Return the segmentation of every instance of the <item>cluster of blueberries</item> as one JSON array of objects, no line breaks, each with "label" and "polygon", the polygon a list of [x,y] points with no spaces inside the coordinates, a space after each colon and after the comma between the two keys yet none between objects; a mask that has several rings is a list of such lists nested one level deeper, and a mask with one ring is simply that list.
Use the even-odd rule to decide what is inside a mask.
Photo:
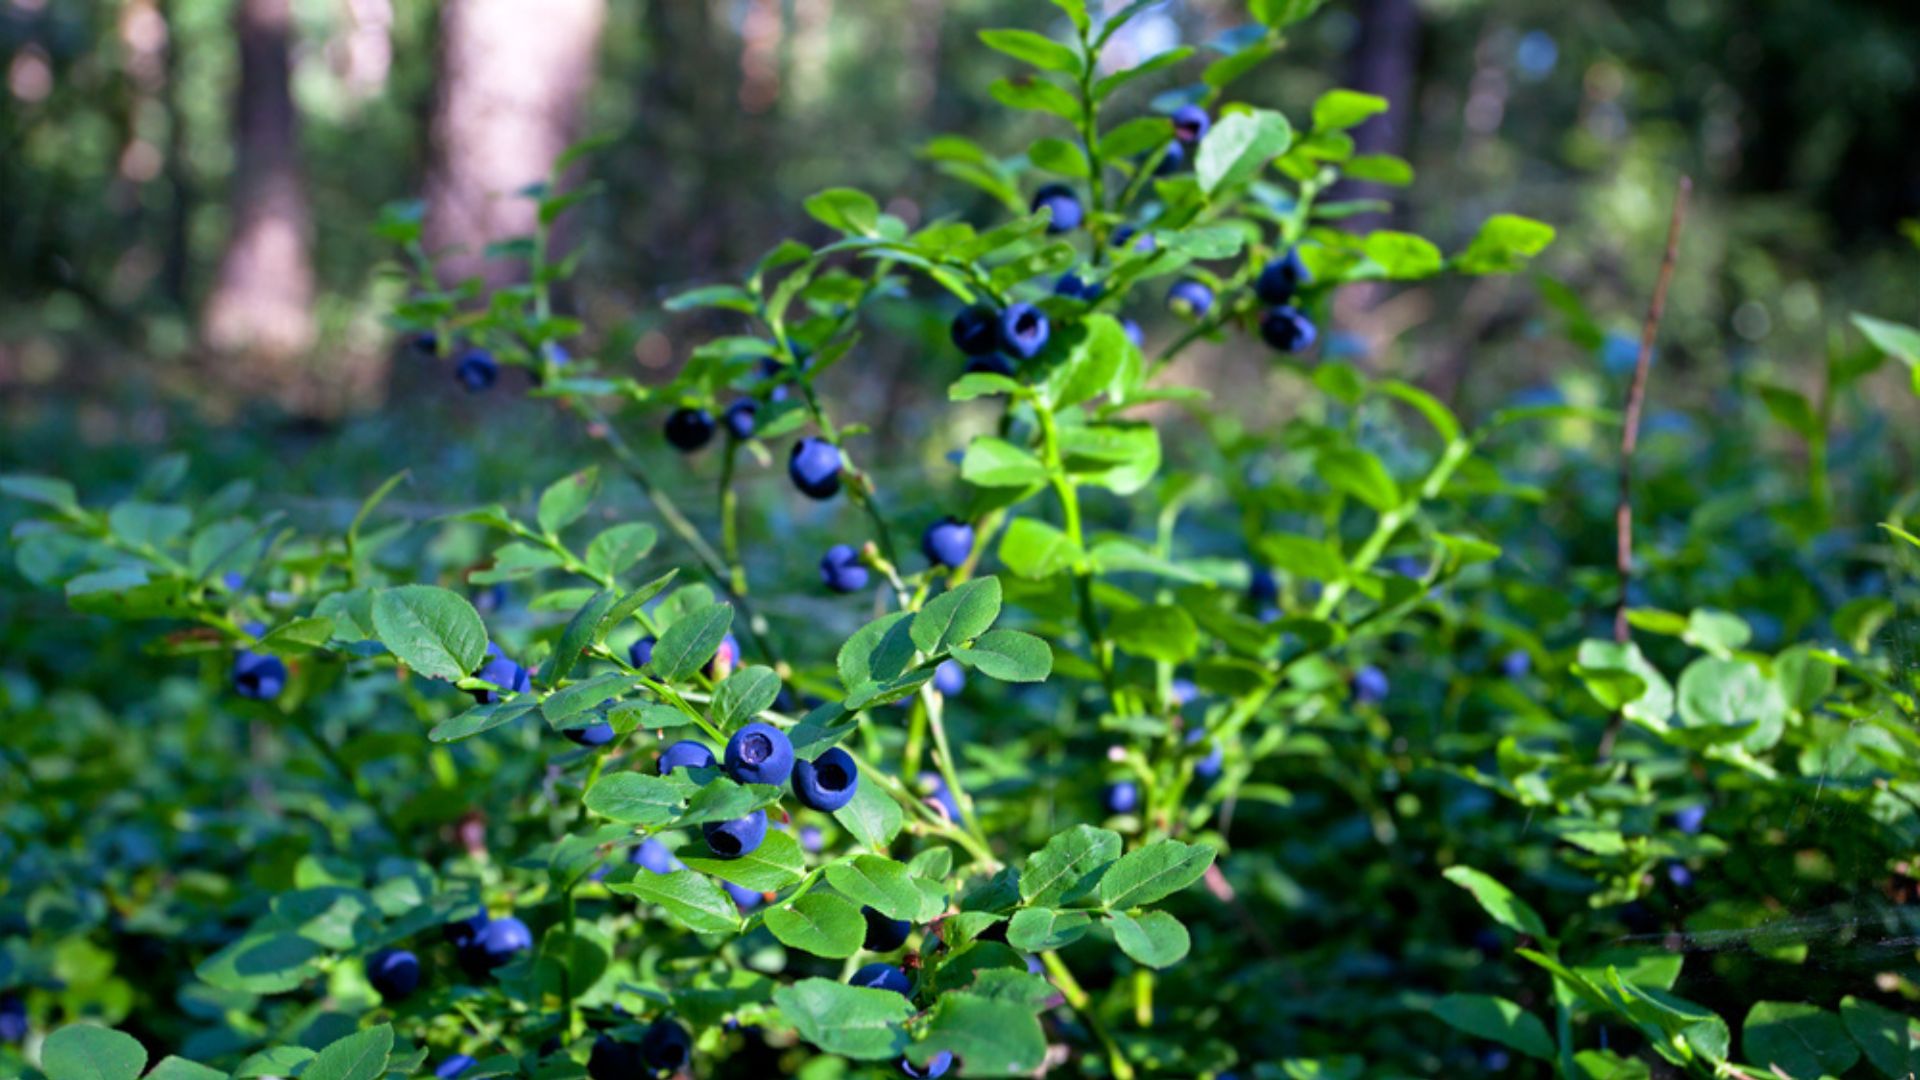
[{"label": "cluster of blueberries", "polygon": [[[470,393],[479,394],[491,389],[500,379],[501,365],[495,356],[484,347],[474,346],[462,350],[453,368],[454,379]],[[413,336],[409,344],[417,354],[430,358],[438,357],[439,337],[431,332],[421,332]],[[541,347],[542,354],[555,369],[569,364],[572,358],[570,352],[558,342],[547,342]]]},{"label": "cluster of blueberries", "polygon": [[[720,765],[728,776],[741,784],[790,785],[793,795],[804,807],[828,814],[849,804],[858,789],[859,771],[851,756],[842,748],[832,747],[811,760],[797,760],[789,737],[768,723],[756,721],[743,726],[729,740],[718,763],[710,749],[694,739],[680,740],[667,747],[658,760],[659,774],[670,775],[676,768],[703,769]],[[702,825],[706,845],[718,859],[736,859],[756,851],[765,840],[769,822],[763,809],[741,817]],[[637,860],[644,847],[635,851]]]},{"label": "cluster of blueberries", "polygon": [[[1109,814],[1119,815],[1133,813],[1140,806],[1140,791],[1136,782],[1129,779],[1119,779],[1107,783],[1104,788],[1102,802]],[[1204,785],[1211,785],[1221,774],[1224,767],[1224,750],[1217,744],[1209,744],[1206,756],[1194,763],[1194,775]],[[1198,696],[1198,688],[1190,679],[1178,678],[1171,682],[1169,697],[1174,709],[1182,709]],[[1187,731],[1185,738],[1187,745],[1199,744],[1206,736],[1204,726],[1196,725]]]}]

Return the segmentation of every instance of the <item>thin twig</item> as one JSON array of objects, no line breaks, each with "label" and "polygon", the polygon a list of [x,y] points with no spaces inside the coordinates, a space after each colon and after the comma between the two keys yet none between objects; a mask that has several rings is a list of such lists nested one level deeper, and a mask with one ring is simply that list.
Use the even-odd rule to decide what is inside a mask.
[{"label": "thin twig", "polygon": [[[1692,184],[1690,178],[1682,174],[1678,181],[1662,260],[1650,306],[1642,328],[1641,341],[1624,416],[1616,514],[1616,561],[1618,592],[1614,623],[1615,642],[1625,645],[1631,641],[1628,613],[1632,566],[1632,469],[1654,347],[1677,259],[1679,243]],[[1622,714],[1616,712],[1603,735],[1597,752],[1602,761],[1608,757],[1622,723]]]}]

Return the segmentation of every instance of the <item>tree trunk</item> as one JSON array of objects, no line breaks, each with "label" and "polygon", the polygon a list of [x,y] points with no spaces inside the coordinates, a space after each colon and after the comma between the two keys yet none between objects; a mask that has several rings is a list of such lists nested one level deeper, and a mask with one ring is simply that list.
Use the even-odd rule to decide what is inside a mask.
[{"label": "tree trunk", "polygon": [[[1359,0],[1355,11],[1359,29],[1347,76],[1351,88],[1385,97],[1390,104],[1386,113],[1373,117],[1352,132],[1357,154],[1404,154],[1413,119],[1420,26],[1415,0]],[[1393,331],[1373,314],[1385,291],[1376,283],[1340,290],[1334,301],[1334,321],[1362,341],[1367,358],[1376,357]],[[1342,199],[1393,198],[1397,191],[1374,184],[1343,181],[1335,197]],[[1390,218],[1385,212],[1357,215],[1346,224],[1357,232],[1365,233],[1385,226]]]},{"label": "tree trunk", "polygon": [[234,16],[241,60],[236,122],[237,160],[232,192],[232,231],[203,314],[203,337],[217,351],[250,353],[271,363],[267,371],[284,371],[287,362],[309,348],[314,340],[313,302],[315,286],[310,254],[311,212],[298,153],[296,117],[290,82],[291,17],[289,0],[238,0]]},{"label": "tree trunk", "polygon": [[[442,10],[440,71],[430,132],[431,160],[426,188],[428,244],[442,263],[444,281],[453,282],[477,274],[496,286],[525,273],[520,265],[484,256],[487,244],[529,234],[536,222],[534,202],[516,193],[545,177],[558,155],[579,135],[582,103],[591,84],[599,34],[605,17],[604,0],[447,0]],[[694,0],[665,0],[670,3],[698,3]]]}]

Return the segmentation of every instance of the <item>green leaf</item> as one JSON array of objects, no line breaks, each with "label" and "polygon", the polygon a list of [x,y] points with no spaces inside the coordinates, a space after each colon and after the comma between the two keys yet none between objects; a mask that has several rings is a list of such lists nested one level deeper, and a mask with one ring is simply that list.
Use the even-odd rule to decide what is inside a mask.
[{"label": "green leaf", "polygon": [[1037,1074],[1047,1055],[1047,1042],[1034,1010],[1017,1001],[989,998],[964,991],[942,994],[918,1040],[907,1049],[907,1057],[923,1067],[941,1052],[950,1052],[962,1061],[962,1076],[1021,1076]]},{"label": "green leaf", "polygon": [[662,875],[641,872],[628,882],[609,885],[609,891],[632,896],[663,909],[670,919],[696,933],[733,933],[739,929],[740,919],[737,907],[726,893],[710,879],[687,869]]},{"label": "green leaf", "polygon": [[1744,732],[1739,739],[1742,746],[1755,753],[1769,748],[1779,741],[1785,726],[1787,705],[1778,685],[1766,678],[1757,666],[1747,661],[1707,657],[1693,661],[1682,673],[1677,686],[1678,711],[1684,727],[1697,733],[1702,729],[1730,729]]},{"label": "green leaf", "polygon": [[424,585],[407,585],[381,591],[374,596],[372,612],[374,627],[382,643],[408,666],[426,676],[455,682],[477,670],[486,656],[487,636],[484,624],[470,602],[447,589]]},{"label": "green leaf", "polygon": [[1553,1060],[1555,1054],[1553,1042],[1542,1020],[1506,999],[1488,995],[1448,994],[1432,1005],[1432,1012],[1447,1024],[1480,1038],[1497,1042],[1543,1060]]},{"label": "green leaf", "polygon": [[320,1051],[301,1074],[302,1080],[376,1080],[385,1075],[394,1039],[392,1026],[384,1024],[348,1035],[329,1044]]},{"label": "green leaf", "polygon": [[1765,1069],[1770,1068],[1794,1077],[1839,1076],[1853,1066],[1861,1056],[1840,1016],[1811,1004],[1796,1002],[1760,1001],[1752,1006],[1742,1024],[1742,1049],[1744,1058]]},{"label": "green leaf", "polygon": [[550,535],[556,535],[586,513],[599,489],[599,472],[597,466],[591,466],[549,485],[538,499],[537,520],[542,531]]},{"label": "green leaf", "polygon": [[1043,907],[1080,900],[1097,888],[1106,871],[1121,855],[1121,837],[1114,831],[1082,824],[1055,834],[1040,851],[1030,857],[1019,879],[1021,899],[1030,906]]},{"label": "green leaf", "polygon": [[1056,408],[1065,408],[1081,403],[1109,390],[1132,350],[1132,346],[1119,322],[1106,314],[1094,314],[1083,320],[1084,333],[1074,339],[1066,358],[1048,377],[1049,394]]},{"label": "green leaf", "polygon": [[1343,174],[1349,179],[1393,186],[1406,186],[1411,184],[1416,176],[1412,166],[1402,158],[1386,154],[1354,155],[1342,167]]},{"label": "green leaf", "polygon": [[[547,662],[541,666],[539,681],[542,688],[551,688],[560,684],[580,662],[584,653],[600,640],[607,615],[616,603],[617,596],[612,590],[602,589],[592,595],[569,621]],[[655,659],[660,656],[656,647]]]},{"label": "green leaf", "polygon": [[1553,226],[1518,215],[1500,214],[1488,219],[1464,252],[1454,257],[1452,263],[1455,269],[1468,274],[1487,274],[1516,272],[1524,268],[1528,261],[1552,242],[1556,234]]},{"label": "green leaf", "polygon": [[826,878],[836,891],[854,902],[873,908],[890,918],[919,921],[935,913],[924,910],[923,896],[905,865],[879,855],[858,855],[851,859],[831,864],[825,870]]},{"label": "green leaf", "polygon": [[1165,969],[1179,962],[1187,956],[1191,945],[1190,935],[1184,925],[1175,917],[1163,911],[1148,911],[1136,919],[1122,912],[1113,912],[1106,917],[1106,921],[1122,951],[1136,962],[1155,969]]},{"label": "green leaf", "polygon": [[1200,879],[1217,854],[1212,847],[1168,839],[1155,842],[1126,854],[1110,867],[1100,880],[1098,894],[1102,907],[1111,910],[1126,910],[1153,903],[1183,890]]},{"label": "green leaf", "polygon": [[965,582],[933,598],[914,616],[910,628],[910,637],[916,647],[930,656],[937,656],[978,637],[990,627],[1000,613],[1002,589],[997,578],[989,576]]},{"label": "green leaf", "polygon": [[1444,260],[1439,249],[1429,241],[1414,234],[1390,230],[1375,230],[1362,240],[1362,251],[1368,259],[1379,267],[1383,276],[1391,280],[1416,280],[1434,275],[1444,267]]},{"label": "green leaf", "polygon": [[1148,605],[1117,613],[1109,625],[1109,636],[1116,647],[1129,654],[1175,665],[1193,656],[1199,646],[1199,631],[1191,615],[1183,607],[1170,605]]},{"label": "green leaf", "polygon": [[969,647],[952,649],[951,656],[963,665],[997,680],[1008,682],[1043,682],[1051,672],[1053,659],[1050,647],[1044,640],[1020,631],[997,629],[986,632]]},{"label": "green leaf", "polygon": [[[1659,731],[1665,729],[1674,710],[1674,693],[1671,685],[1661,673],[1648,662],[1635,644],[1589,639],[1581,642],[1573,670],[1585,680],[1589,691],[1608,709],[1617,709]],[[1596,678],[1596,676],[1630,676],[1632,684],[1628,685],[1615,678]]]},{"label": "green leaf", "polygon": [[437,724],[428,734],[429,741],[439,743],[451,742],[477,735],[514,721],[538,708],[541,704],[530,696],[521,696],[510,700],[479,706],[467,710]]},{"label": "green leaf", "polygon": [[762,844],[754,851],[734,859],[718,859],[682,854],[681,859],[688,868],[760,892],[774,892],[793,884],[803,878],[805,860],[797,841],[787,831],[770,830]]},{"label": "green leaf", "polygon": [[752,314],[757,310],[751,295],[737,285],[718,284],[698,287],[679,293],[667,299],[662,306],[671,313],[706,307],[716,307]]},{"label": "green leaf", "polygon": [[283,1046],[266,1049],[255,1053],[244,1060],[234,1074],[236,1078],[278,1077],[293,1076],[297,1070],[315,1057],[315,1051],[306,1047],[292,1046]]},{"label": "green leaf", "polygon": [[1021,517],[1013,520],[1004,531],[998,552],[1000,560],[1014,575],[1031,580],[1045,580],[1071,567],[1079,553],[1068,536],[1057,527],[1035,518]]},{"label": "green leaf", "polygon": [[1252,178],[1272,159],[1284,153],[1292,141],[1292,128],[1282,114],[1266,110],[1237,111],[1221,118],[1203,138],[1195,159],[1195,176],[1203,193],[1210,196],[1226,187]]},{"label": "green leaf", "polygon": [[1776,421],[1802,437],[1811,440],[1821,438],[1822,426],[1811,404],[1803,394],[1788,388],[1769,384],[1757,383],[1756,388],[1764,406]]},{"label": "green leaf", "polygon": [[774,937],[791,948],[829,959],[844,959],[859,951],[865,936],[865,922],[859,910],[845,899],[821,892],[808,892],[789,904],[769,909],[763,921]]},{"label": "green leaf", "polygon": [[1007,941],[1015,948],[1031,952],[1047,951],[1066,947],[1079,939],[1092,927],[1092,916],[1084,911],[1060,910],[1044,907],[1027,907],[1016,912],[1007,926]]},{"label": "green leaf", "polygon": [[823,1052],[860,1060],[880,1060],[896,1058],[908,1045],[904,1025],[913,1008],[906,998],[892,991],[850,986],[815,976],[774,990],[773,999],[782,1016],[797,1029],[802,1038]]},{"label": "green leaf", "polygon": [[695,789],[694,783],[683,775],[683,769],[664,776],[627,771],[602,775],[585,794],[584,803],[588,810],[614,821],[646,827],[658,827],[673,821]]},{"label": "green leaf", "polygon": [[1089,175],[1090,167],[1084,152],[1079,146],[1063,139],[1049,137],[1036,140],[1029,148],[1028,159],[1035,168],[1071,178],[1084,178]]},{"label": "green leaf", "polygon": [[[1133,67],[1112,73],[1098,80],[1093,86],[1093,95],[1096,100],[1104,100],[1118,90],[1137,79],[1172,66],[1195,54],[1195,49],[1190,46],[1179,46],[1156,55]],[[1101,141],[1103,156],[1129,157],[1164,141],[1167,136],[1165,127],[1161,127],[1161,136],[1145,145],[1118,152],[1108,151],[1107,140],[1113,136],[1111,131]]]},{"label": "green leaf", "polygon": [[806,198],[804,208],[808,214],[823,224],[850,235],[871,236],[876,235],[880,208],[872,197],[861,191],[845,187],[828,189]]},{"label": "green leaf", "polygon": [[152,1071],[147,1074],[146,1080],[228,1080],[229,1074],[213,1068],[186,1060],[177,1056],[169,1056],[158,1063]]},{"label": "green leaf", "polygon": [[1920,368],[1920,329],[1855,312],[1850,319],[1875,348],[1914,367]]},{"label": "green leaf", "polygon": [[1745,620],[1731,613],[1699,607],[1690,613],[1682,637],[1689,644],[1722,657],[1745,646],[1751,639],[1751,630]]},{"label": "green leaf", "polygon": [[649,524],[638,522],[629,522],[612,526],[597,534],[588,545],[583,561],[590,572],[608,577],[615,577],[629,569],[653,549],[658,539],[657,530]]},{"label": "green leaf", "polygon": [[[989,94],[997,101],[1012,108],[1046,112],[1072,122],[1077,122],[1082,108],[1076,97],[1053,82],[1042,78],[1023,78],[1022,81],[996,80],[989,88]],[[949,169],[958,169],[975,178],[977,185],[993,189],[1005,183],[990,163],[949,163]],[[1016,192],[1015,205],[1022,213],[1026,208],[1019,205]]]},{"label": "green leaf", "polygon": [[844,643],[837,656],[837,669],[843,685],[850,690],[871,682],[885,682],[899,677],[913,664],[915,649],[908,620],[913,616],[907,612],[895,612],[865,625]]},{"label": "green leaf", "polygon": [[1081,59],[1074,50],[1040,34],[1020,29],[987,29],[979,32],[981,41],[995,50],[1044,70],[1077,76],[1081,70]]},{"label": "green leaf", "polygon": [[677,820],[680,825],[696,825],[708,822],[733,820],[778,802],[782,789],[776,785],[739,784],[723,775],[705,782],[688,800],[688,805]]},{"label": "green leaf", "polygon": [[1334,89],[1322,94],[1315,102],[1312,109],[1313,129],[1318,132],[1344,130],[1357,126],[1372,116],[1389,111],[1389,102],[1385,97],[1346,89]]},{"label": "green leaf", "polygon": [[705,606],[684,614],[663,632],[655,646],[649,665],[659,678],[669,681],[687,679],[713,658],[731,626],[734,611],[728,604],[710,603]]},{"label": "green leaf", "polygon": [[1117,160],[1135,157],[1166,143],[1172,136],[1171,121],[1165,116],[1142,116],[1133,118],[1110,129],[1099,139],[1099,148],[1103,159]]},{"label": "green leaf", "polygon": [[1488,875],[1474,868],[1463,866],[1453,866],[1444,871],[1443,876],[1449,881],[1469,891],[1484,910],[1497,922],[1511,929],[1543,941],[1551,941],[1539,914],[1504,885]]},{"label": "green leaf", "polygon": [[875,783],[864,783],[857,786],[852,800],[845,806],[833,812],[834,819],[863,845],[876,853],[884,853],[905,825],[902,808]]},{"label": "green leaf", "polygon": [[723,731],[730,731],[743,725],[773,705],[780,692],[780,678],[772,669],[757,665],[743,668],[728,677],[715,691],[712,706],[713,717]]},{"label": "green leaf", "polygon": [[1400,504],[1401,496],[1398,487],[1378,457],[1364,450],[1346,447],[1330,447],[1319,454],[1316,472],[1330,488],[1351,496],[1377,511],[1385,512]]},{"label": "green leaf", "polygon": [[45,1040],[40,1049],[42,1068],[50,1080],[137,1080],[145,1068],[149,1056],[138,1040],[122,1032],[90,1024],[72,1024],[56,1031]]},{"label": "green leaf", "polygon": [[26,473],[0,474],[0,494],[49,507],[70,515],[78,515],[80,511],[77,493],[71,484],[62,479]]},{"label": "green leaf", "polygon": [[1890,1080],[1906,1080],[1920,1072],[1920,1024],[1913,1018],[1863,999],[1847,996],[1840,1002],[1840,1018],[1849,1034],[1875,1069]]},{"label": "green leaf", "polygon": [[1048,480],[1047,468],[1029,451],[998,437],[983,435],[975,438],[969,445],[961,464],[962,479],[981,488],[1016,488],[1042,484]]},{"label": "green leaf", "polygon": [[627,692],[640,683],[640,676],[609,672],[598,675],[555,692],[539,703],[542,713],[548,724],[559,730],[568,721]]},{"label": "green leaf", "polygon": [[200,963],[195,972],[201,979],[218,988],[257,994],[274,994],[294,990],[319,972],[314,962],[325,953],[320,945],[295,933],[273,930],[262,930],[248,934],[226,946]]}]

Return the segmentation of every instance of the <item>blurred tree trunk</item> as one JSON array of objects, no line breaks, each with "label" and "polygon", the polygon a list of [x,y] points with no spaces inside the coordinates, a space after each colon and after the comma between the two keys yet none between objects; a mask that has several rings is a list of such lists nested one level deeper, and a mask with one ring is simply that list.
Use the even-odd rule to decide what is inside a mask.
[{"label": "blurred tree trunk", "polygon": [[311,212],[299,158],[296,116],[291,90],[291,0],[238,0],[234,14],[241,64],[236,114],[236,166],[232,191],[232,230],[203,314],[202,332],[207,344],[220,352],[247,352],[272,363],[267,369],[253,368],[251,376],[277,382],[289,361],[312,346],[314,336],[313,302],[315,287],[310,248]]},{"label": "blurred tree trunk", "polygon": [[[1386,98],[1389,110],[1354,129],[1356,153],[1404,155],[1413,117],[1421,19],[1414,0],[1358,0],[1354,10],[1359,30],[1348,66],[1348,86]],[[1335,322],[1353,331],[1364,342],[1367,356],[1376,356],[1390,335],[1370,314],[1385,294],[1376,284],[1341,290],[1335,300]],[[1336,197],[1342,199],[1393,198],[1397,191],[1374,184],[1343,182]],[[1389,214],[1371,213],[1354,217],[1348,224],[1359,233],[1385,227]]]},{"label": "blurred tree trunk", "polygon": [[[579,135],[582,105],[592,80],[599,35],[606,15],[604,0],[447,0],[442,9],[438,87],[430,125],[431,157],[426,188],[428,245],[443,261],[443,278],[450,282],[478,274],[495,285],[514,280],[524,269],[509,261],[485,258],[487,244],[530,233],[536,221],[534,204],[516,192],[544,178],[558,155]],[[663,0],[668,4],[704,7],[698,0]]]}]

